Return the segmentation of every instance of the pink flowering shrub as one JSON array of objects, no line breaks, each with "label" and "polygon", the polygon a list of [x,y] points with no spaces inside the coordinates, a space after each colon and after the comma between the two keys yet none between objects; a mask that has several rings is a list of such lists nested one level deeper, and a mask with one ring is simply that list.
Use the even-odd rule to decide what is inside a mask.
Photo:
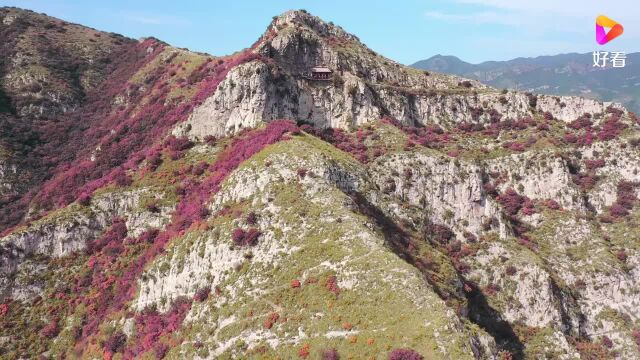
[{"label": "pink flowering shrub", "polygon": [[567,143],[574,144],[578,142],[578,138],[574,133],[568,132],[569,133],[565,133],[563,137],[563,141]]},{"label": "pink flowering shrub", "polygon": [[413,350],[409,349],[399,348],[400,349],[395,349],[391,351],[388,355],[388,360],[422,360],[425,358],[417,352]]},{"label": "pink flowering shrub", "polygon": [[108,245],[114,246],[118,246],[127,235],[127,228],[124,219],[120,218],[116,218],[112,220],[112,224],[109,230],[108,230],[98,239],[88,244],[87,249],[87,253],[92,253],[100,250]]},{"label": "pink flowering shrub", "polygon": [[626,124],[619,121],[619,116],[614,115],[609,118],[603,122],[601,130],[597,134],[598,139],[604,141],[611,140],[615,138],[626,128]]},{"label": "pink flowering shrub", "polygon": [[593,188],[595,185],[598,179],[596,176],[588,174],[589,173],[577,173],[579,174],[572,175],[572,181],[580,187],[583,191],[587,191]]},{"label": "pink flowering shrub", "polygon": [[0,317],[2,317],[8,314],[9,310],[9,304],[7,303],[4,303],[0,304]]},{"label": "pink flowering shrub", "polygon": [[640,330],[638,329],[634,329],[631,334],[632,337],[635,343],[639,350],[640,350]]},{"label": "pink flowering shrub", "polygon": [[335,349],[326,349],[328,350],[323,350],[321,354],[321,360],[339,360],[340,358],[338,351]]},{"label": "pink flowering shrub", "polygon": [[[170,309],[165,313],[159,313],[154,310],[146,310],[135,316],[136,336],[133,343],[128,345],[124,352],[124,358],[135,358],[147,351],[153,349],[157,358],[162,358],[168,349],[162,347],[160,340],[164,335],[168,335],[178,330],[184,319],[191,307],[191,300],[184,298],[177,298],[172,304]],[[160,355],[158,350],[162,350]]]},{"label": "pink flowering shrub", "polygon": [[551,199],[547,199],[543,201],[543,205],[552,210],[557,210],[561,209],[561,208],[560,204],[556,201]]},{"label": "pink flowering shrub", "polygon": [[103,346],[106,350],[113,354],[120,352],[123,350],[127,340],[127,336],[123,332],[118,330],[113,333],[105,342]]},{"label": "pink flowering shrub", "polygon": [[537,212],[535,208],[535,202],[530,199],[525,197],[525,199],[523,203],[521,211],[523,214],[528,216],[533,214]]},{"label": "pink flowering shrub", "polygon": [[60,327],[57,319],[52,319],[41,331],[40,333],[43,337],[50,338],[50,339],[56,337],[60,331]]},{"label": "pink flowering shrub", "polygon": [[350,154],[362,163],[366,163],[370,161],[367,147],[364,143],[364,139],[372,134],[371,132],[360,129],[354,134],[349,133],[341,129],[332,129],[332,128],[321,130],[313,128],[310,126],[306,125],[301,128],[304,131],[320,138],[330,143],[339,149]]},{"label": "pink flowering shrub", "polygon": [[509,187],[505,192],[501,194],[496,198],[498,202],[502,205],[506,213],[511,216],[515,216],[522,208],[526,199],[526,198],[520,195],[513,189]]},{"label": "pink flowering shrub", "polygon": [[614,218],[619,218],[627,216],[637,202],[636,188],[640,184],[636,183],[627,181],[621,181],[617,186],[617,195],[616,202],[610,207],[609,212],[610,216]]},{"label": "pink flowering shrub", "polygon": [[586,166],[589,171],[604,167],[605,165],[605,161],[602,159],[593,159],[591,160],[586,160],[585,163]]},{"label": "pink flowering shrub", "polygon": [[568,124],[567,126],[575,130],[585,129],[590,128],[592,127],[593,123],[591,120],[591,115],[589,114],[584,114],[577,119]]},{"label": "pink flowering shrub", "polygon": [[91,201],[91,197],[90,195],[86,193],[82,193],[78,198],[77,200],[79,204],[83,206],[87,206],[90,205]]},{"label": "pink flowering shrub", "polygon": [[337,278],[334,276],[329,276],[326,281],[325,286],[325,288],[336,295],[339,295],[340,291],[341,291],[337,283]]},{"label": "pink flowering shrub", "polygon": [[517,142],[519,141],[516,141],[512,142],[508,142],[503,144],[503,147],[512,151],[518,152],[522,152],[526,150],[527,145],[525,143]]}]

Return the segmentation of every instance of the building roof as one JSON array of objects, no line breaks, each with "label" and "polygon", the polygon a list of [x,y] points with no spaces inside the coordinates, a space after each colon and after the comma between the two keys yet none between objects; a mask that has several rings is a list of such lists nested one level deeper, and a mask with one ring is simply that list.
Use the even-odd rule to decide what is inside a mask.
[{"label": "building roof", "polygon": [[312,72],[317,73],[330,73],[333,71],[326,67],[315,67],[311,69]]}]

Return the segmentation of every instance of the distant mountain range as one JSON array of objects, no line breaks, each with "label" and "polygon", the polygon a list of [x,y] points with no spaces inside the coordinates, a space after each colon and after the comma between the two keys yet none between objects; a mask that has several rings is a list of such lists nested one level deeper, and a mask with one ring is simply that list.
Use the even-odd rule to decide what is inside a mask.
[{"label": "distant mountain range", "polygon": [[458,75],[477,80],[498,88],[505,88],[557,95],[577,95],[605,101],[615,101],[623,104],[632,111],[640,112],[640,53],[627,53],[626,66],[622,68],[612,68],[609,62],[606,68],[594,67],[592,53],[579,54],[575,53],[550,56],[543,56],[532,58],[518,58],[507,61],[489,61],[478,64],[471,64],[453,56],[436,55],[428,59],[417,62],[410,66],[415,68]]}]

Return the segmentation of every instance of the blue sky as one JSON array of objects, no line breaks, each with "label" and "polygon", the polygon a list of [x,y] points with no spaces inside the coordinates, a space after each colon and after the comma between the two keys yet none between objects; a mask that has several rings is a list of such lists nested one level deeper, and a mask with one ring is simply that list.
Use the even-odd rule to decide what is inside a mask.
[{"label": "blue sky", "polygon": [[[111,0],[107,1],[55,0],[0,0],[0,6],[16,6],[29,9],[101,30],[115,32],[134,38],[154,36],[173,45],[218,55],[228,54],[251,45],[265,29],[272,17],[289,9],[305,9],[352,32],[375,51],[402,63],[409,64],[436,54],[455,55],[466,61],[504,60],[522,56],[552,55],[560,53],[602,50],[634,52],[640,51],[640,3],[636,0],[447,0],[418,1],[414,0],[381,1],[344,0],[302,1],[286,0],[264,1],[223,1]],[[600,14],[606,15],[622,24],[626,31],[621,37],[604,46],[595,43],[595,17]]]}]

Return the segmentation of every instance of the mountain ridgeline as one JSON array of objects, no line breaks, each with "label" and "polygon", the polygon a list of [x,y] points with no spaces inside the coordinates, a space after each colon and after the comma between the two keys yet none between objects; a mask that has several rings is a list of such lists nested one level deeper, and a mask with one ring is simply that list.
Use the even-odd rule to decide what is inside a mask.
[{"label": "mountain ridgeline", "polygon": [[419,61],[410,66],[418,69],[453,74],[480,81],[488,85],[498,88],[515,89],[553,95],[571,95],[588,97],[602,101],[613,101],[621,103],[633,112],[640,112],[640,83],[637,78],[640,71],[640,53],[626,53],[625,66],[616,68],[609,61],[605,68],[594,66],[593,53],[578,54],[572,53],[552,56],[543,56],[532,58],[519,58],[507,61],[489,61],[477,64],[472,64],[465,62],[454,56],[447,56],[437,55],[425,60]]},{"label": "mountain ridgeline", "polygon": [[[406,67],[371,50],[355,36],[300,9],[276,16],[254,45],[227,56],[214,56],[177,48],[154,38],[135,40],[16,8],[0,8],[0,359],[409,359],[640,359],[640,210],[640,120],[621,104],[585,98],[496,89],[472,79]],[[461,71],[467,64],[446,64]]]}]

